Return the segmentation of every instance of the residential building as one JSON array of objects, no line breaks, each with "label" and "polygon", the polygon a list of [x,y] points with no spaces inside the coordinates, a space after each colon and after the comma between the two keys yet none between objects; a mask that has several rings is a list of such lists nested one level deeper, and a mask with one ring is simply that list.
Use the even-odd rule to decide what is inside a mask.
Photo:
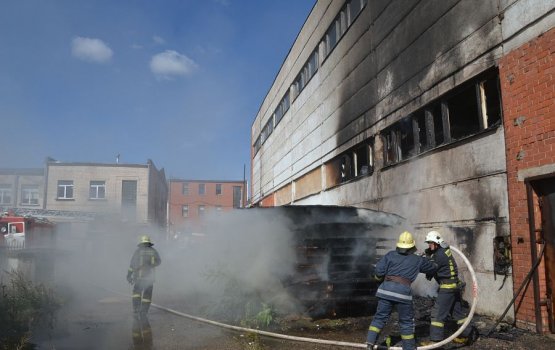
[{"label": "residential building", "polygon": [[202,219],[208,212],[216,213],[245,207],[245,183],[241,181],[190,180],[176,179],[170,179],[169,184],[169,226],[171,231],[189,233],[201,229]]},{"label": "residential building", "polygon": [[[534,264],[544,243],[547,251],[554,251],[554,227],[548,225],[538,234],[541,221],[554,222],[545,208],[546,198],[552,198],[554,183],[553,41],[555,22],[555,2],[524,0],[494,1],[418,1],[318,0],[296,38],[257,114],[251,129],[251,181],[252,204],[260,206],[307,204],[350,205],[395,213],[407,219],[421,247],[427,230],[440,230],[448,242],[462,250],[469,258],[476,272],[479,288],[491,292],[479,294],[477,313],[499,315],[508,306]],[[547,258],[536,272],[533,285],[509,313],[519,326],[554,332],[553,295],[555,276],[555,265]],[[535,209],[536,196],[543,198],[543,213]]]},{"label": "residential building", "polygon": [[119,164],[83,163],[50,161],[46,162],[46,194],[44,204],[45,209],[53,211],[92,213],[119,218],[132,222],[142,224],[150,224],[165,227],[168,193],[164,170],[158,170],[152,161],[148,160],[147,164]]},{"label": "residential building", "polygon": [[38,168],[34,169],[29,168],[25,169],[0,169],[0,208],[15,208],[38,209],[43,208],[44,188],[44,169]]}]

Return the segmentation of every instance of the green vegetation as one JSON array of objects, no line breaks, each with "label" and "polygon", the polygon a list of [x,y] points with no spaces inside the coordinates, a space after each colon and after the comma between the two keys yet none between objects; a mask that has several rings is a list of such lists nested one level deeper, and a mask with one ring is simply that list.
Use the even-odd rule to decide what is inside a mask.
[{"label": "green vegetation", "polygon": [[241,282],[237,277],[227,271],[221,266],[216,269],[209,270],[205,275],[217,288],[223,291],[221,298],[207,309],[206,314],[210,316],[239,324],[244,327],[261,329],[268,329],[275,321],[276,317],[276,313],[269,300],[264,300],[263,295],[269,295],[260,291],[249,288],[246,284]]},{"label": "green vegetation", "polygon": [[25,279],[23,273],[17,271],[7,272],[8,282],[0,281],[0,350],[17,349],[27,349],[31,347],[29,340],[32,328],[38,325],[52,327],[55,321],[55,314],[62,304],[57,299],[51,289],[42,284],[37,284]]}]

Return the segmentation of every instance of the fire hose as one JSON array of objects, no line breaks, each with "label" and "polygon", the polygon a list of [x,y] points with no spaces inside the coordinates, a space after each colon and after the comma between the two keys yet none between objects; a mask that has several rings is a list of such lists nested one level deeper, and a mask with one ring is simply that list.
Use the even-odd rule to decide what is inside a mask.
[{"label": "fire hose", "polygon": [[[184,313],[159,305],[153,303],[152,306],[161,310],[193,320],[232,330],[258,334],[264,336],[288,340],[338,346],[357,348],[367,348],[367,344],[363,343],[344,342],[287,335],[265,331],[249,328],[234,326],[194,316]],[[467,266],[472,278],[472,294],[473,298],[470,310],[465,322],[449,337],[439,342],[429,345],[418,347],[418,349],[423,350],[438,348],[450,342],[461,334],[470,323],[475,312],[478,298],[478,285],[474,269],[464,254],[456,248],[451,246],[450,249],[459,255],[463,260]],[[402,350],[402,347],[387,347],[379,345],[375,345],[372,349],[383,349]]]}]

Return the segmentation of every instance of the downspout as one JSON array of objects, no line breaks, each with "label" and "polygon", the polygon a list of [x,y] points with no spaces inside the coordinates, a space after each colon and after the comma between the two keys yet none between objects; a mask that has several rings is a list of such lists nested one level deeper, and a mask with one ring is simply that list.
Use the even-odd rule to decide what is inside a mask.
[{"label": "downspout", "polygon": [[[537,246],[536,233],[541,231],[541,229],[536,231],[534,210],[533,191],[532,187],[529,181],[526,181],[527,202],[528,208],[529,228],[531,251],[531,256],[532,266],[534,266],[538,260],[537,251]],[[541,312],[539,281],[539,276],[537,268],[533,275],[533,290],[536,325],[536,331],[539,335],[543,333],[543,322]],[[543,244],[543,240],[538,243]]]}]

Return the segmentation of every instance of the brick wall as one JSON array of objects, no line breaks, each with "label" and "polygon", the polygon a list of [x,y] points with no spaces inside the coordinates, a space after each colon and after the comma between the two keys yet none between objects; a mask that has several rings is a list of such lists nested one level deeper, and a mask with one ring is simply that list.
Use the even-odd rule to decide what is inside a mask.
[{"label": "brick wall", "polygon": [[[505,128],[507,164],[508,191],[513,259],[514,290],[517,291],[532,265],[528,211],[525,183],[517,178],[519,171],[543,166],[555,163],[555,63],[555,28],[527,43],[503,57],[499,64]],[[519,306],[520,297],[517,301],[516,316],[517,324],[522,327],[535,329],[536,321],[532,284],[529,285]],[[545,296],[545,268],[542,263],[539,267],[540,285],[540,298]],[[544,331],[547,327],[547,315],[545,307],[542,311]],[[540,221],[539,210],[536,205],[535,212],[537,227]],[[536,197],[533,203],[537,203]]]}]

